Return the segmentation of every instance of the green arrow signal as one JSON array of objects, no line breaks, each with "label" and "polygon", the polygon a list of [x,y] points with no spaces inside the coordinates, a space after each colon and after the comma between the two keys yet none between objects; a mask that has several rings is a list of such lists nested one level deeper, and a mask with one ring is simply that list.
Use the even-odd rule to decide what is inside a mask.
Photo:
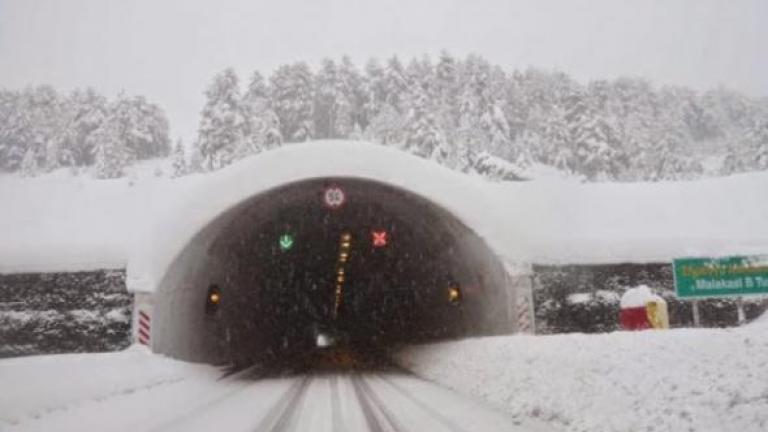
[{"label": "green arrow signal", "polygon": [[279,240],[279,244],[281,251],[286,251],[292,248],[292,247],[294,243],[294,239],[292,235],[288,234],[284,234],[280,236]]}]

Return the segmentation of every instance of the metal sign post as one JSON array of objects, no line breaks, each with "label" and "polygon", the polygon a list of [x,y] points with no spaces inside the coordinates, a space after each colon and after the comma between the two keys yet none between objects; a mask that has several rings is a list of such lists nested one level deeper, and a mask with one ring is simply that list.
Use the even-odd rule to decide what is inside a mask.
[{"label": "metal sign post", "polygon": [[694,300],[692,301],[692,305],[693,319],[694,327],[700,327],[700,315],[699,304],[698,300]]},{"label": "metal sign post", "polygon": [[746,318],[745,314],[744,307],[743,297],[738,297],[736,301],[737,309],[737,315],[738,325],[741,326],[745,324],[746,322]]}]

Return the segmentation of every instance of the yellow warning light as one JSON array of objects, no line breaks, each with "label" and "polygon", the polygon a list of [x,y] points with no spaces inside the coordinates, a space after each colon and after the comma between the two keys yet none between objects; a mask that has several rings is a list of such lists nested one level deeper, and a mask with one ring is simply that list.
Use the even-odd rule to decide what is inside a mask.
[{"label": "yellow warning light", "polygon": [[448,290],[448,299],[450,303],[457,303],[462,300],[461,299],[461,291],[459,287],[455,286],[450,286]]},{"label": "yellow warning light", "polygon": [[337,281],[340,283],[344,282],[344,276],[343,274],[339,274],[337,278]]},{"label": "yellow warning light", "polygon": [[341,238],[343,242],[350,242],[351,240],[351,234],[349,233],[343,233]]},{"label": "yellow warning light", "polygon": [[342,250],[343,249],[349,249],[350,247],[350,242],[346,241],[345,241],[341,243]]},{"label": "yellow warning light", "polygon": [[212,292],[209,297],[209,299],[210,303],[214,304],[218,304],[220,301],[220,294],[216,292]]}]

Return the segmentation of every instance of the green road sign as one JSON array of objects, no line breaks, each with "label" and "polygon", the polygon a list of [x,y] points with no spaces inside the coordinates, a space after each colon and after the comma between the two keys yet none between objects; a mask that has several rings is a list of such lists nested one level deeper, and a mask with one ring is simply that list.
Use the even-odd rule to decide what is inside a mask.
[{"label": "green road sign", "polygon": [[294,243],[294,239],[292,235],[288,234],[284,234],[280,236],[279,240],[279,244],[281,251],[286,251],[292,248],[292,247]]},{"label": "green road sign", "polygon": [[735,256],[720,258],[683,258],[674,260],[673,265],[676,293],[678,297],[686,298],[695,297],[717,297],[737,295],[768,294],[768,255],[760,256]]}]

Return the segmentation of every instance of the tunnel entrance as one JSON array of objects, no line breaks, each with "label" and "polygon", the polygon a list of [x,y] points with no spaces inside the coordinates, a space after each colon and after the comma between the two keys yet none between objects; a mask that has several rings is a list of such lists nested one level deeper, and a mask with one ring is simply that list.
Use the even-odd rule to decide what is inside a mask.
[{"label": "tunnel entrance", "polygon": [[[359,349],[383,350],[395,345],[487,334],[509,333],[513,328],[510,312],[515,293],[509,289],[504,268],[482,239],[446,210],[413,193],[378,182],[352,178],[320,178],[293,183],[259,194],[227,211],[196,235],[170,266],[155,296],[154,350],[187,360],[244,364],[269,361],[341,345]],[[215,302],[211,302],[212,286],[216,291]]]}]

